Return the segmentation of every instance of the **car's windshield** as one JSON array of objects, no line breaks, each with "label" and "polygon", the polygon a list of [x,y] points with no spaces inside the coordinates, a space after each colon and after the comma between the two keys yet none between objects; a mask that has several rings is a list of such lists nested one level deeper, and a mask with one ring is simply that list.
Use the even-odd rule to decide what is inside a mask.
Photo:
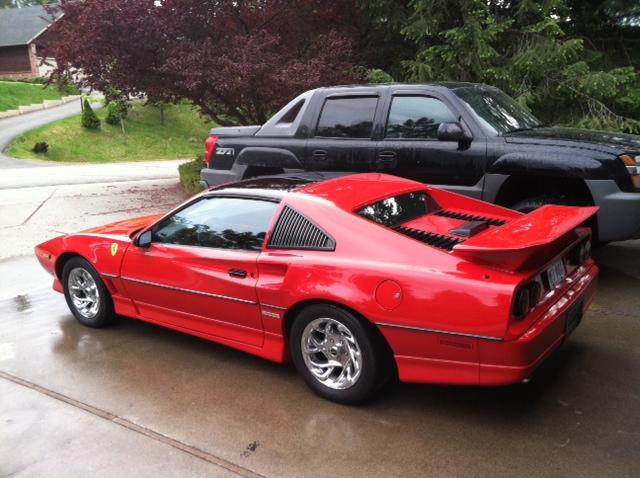
[{"label": "car's windshield", "polygon": [[454,92],[487,131],[498,136],[518,131],[527,130],[543,126],[539,120],[513,99],[498,89],[477,87],[462,87],[454,90]]}]

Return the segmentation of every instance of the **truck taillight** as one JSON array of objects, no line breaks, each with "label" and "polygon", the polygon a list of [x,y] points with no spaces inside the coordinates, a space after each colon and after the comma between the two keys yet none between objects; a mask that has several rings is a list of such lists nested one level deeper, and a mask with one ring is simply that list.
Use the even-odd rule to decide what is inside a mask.
[{"label": "truck taillight", "polygon": [[213,135],[209,136],[205,143],[205,161],[207,168],[212,168],[212,161],[218,137]]}]

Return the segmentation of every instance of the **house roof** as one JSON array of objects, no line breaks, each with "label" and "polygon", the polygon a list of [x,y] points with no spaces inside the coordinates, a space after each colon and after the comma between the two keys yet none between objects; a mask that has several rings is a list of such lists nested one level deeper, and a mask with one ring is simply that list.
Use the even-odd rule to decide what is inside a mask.
[{"label": "house roof", "polygon": [[[30,7],[0,9],[0,47],[19,45],[25,45],[30,43],[47,29],[51,23],[51,15],[47,12],[43,6],[32,6]],[[56,14],[56,19],[61,16],[61,11]]]}]

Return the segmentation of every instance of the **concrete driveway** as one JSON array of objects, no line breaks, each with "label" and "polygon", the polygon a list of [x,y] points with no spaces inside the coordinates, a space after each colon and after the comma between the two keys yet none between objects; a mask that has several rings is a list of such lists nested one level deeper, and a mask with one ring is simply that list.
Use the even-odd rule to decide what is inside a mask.
[{"label": "concrete driveway", "polygon": [[11,230],[0,242],[20,242],[0,263],[0,476],[135,476],[404,477],[480,477],[637,476],[640,465],[640,267],[640,242],[608,246],[596,253],[602,268],[601,288],[591,309],[568,342],[544,364],[529,384],[500,388],[484,388],[402,385],[392,387],[378,400],[360,407],[339,406],[314,396],[291,367],[273,364],[228,348],[142,322],[124,319],[118,325],[98,331],[80,326],[68,310],[63,297],[50,289],[51,280],[31,255],[19,256],[45,237],[131,216],[164,210],[184,199],[174,179],[86,185],[48,186],[56,191],[38,208],[39,200],[51,193],[41,187],[22,190],[12,205],[0,210],[0,230]]}]

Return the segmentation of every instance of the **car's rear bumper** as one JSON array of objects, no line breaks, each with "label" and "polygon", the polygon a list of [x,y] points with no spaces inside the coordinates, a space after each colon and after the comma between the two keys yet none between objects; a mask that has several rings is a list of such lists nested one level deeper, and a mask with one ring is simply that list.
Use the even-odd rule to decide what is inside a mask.
[{"label": "car's rear bumper", "polygon": [[[506,385],[520,382],[530,377],[533,372],[566,338],[565,326],[569,310],[574,315],[575,307],[581,307],[581,313],[587,309],[594,295],[598,274],[598,267],[592,264],[576,278],[572,286],[556,301],[548,307],[547,312],[522,335],[514,340],[493,340],[456,338],[457,345],[461,347],[465,346],[469,354],[475,351],[476,361],[449,360],[441,356],[436,358],[395,355],[400,380],[406,382],[480,385]],[[411,333],[408,331],[402,332],[394,331],[394,333]]]},{"label": "car's rear bumper", "polygon": [[528,378],[533,372],[567,337],[566,327],[569,314],[573,320],[577,313],[581,317],[588,307],[594,295],[598,272],[597,266],[593,265],[578,278],[570,289],[556,302],[550,307],[544,316],[516,340],[496,343],[479,342],[479,372],[478,383],[482,385],[496,385],[516,383]]},{"label": "car's rear bumper", "polygon": [[233,168],[228,170],[220,169],[203,168],[200,174],[201,184],[205,189],[211,187],[218,186],[223,184],[237,181],[242,179],[247,167],[235,165]]}]

